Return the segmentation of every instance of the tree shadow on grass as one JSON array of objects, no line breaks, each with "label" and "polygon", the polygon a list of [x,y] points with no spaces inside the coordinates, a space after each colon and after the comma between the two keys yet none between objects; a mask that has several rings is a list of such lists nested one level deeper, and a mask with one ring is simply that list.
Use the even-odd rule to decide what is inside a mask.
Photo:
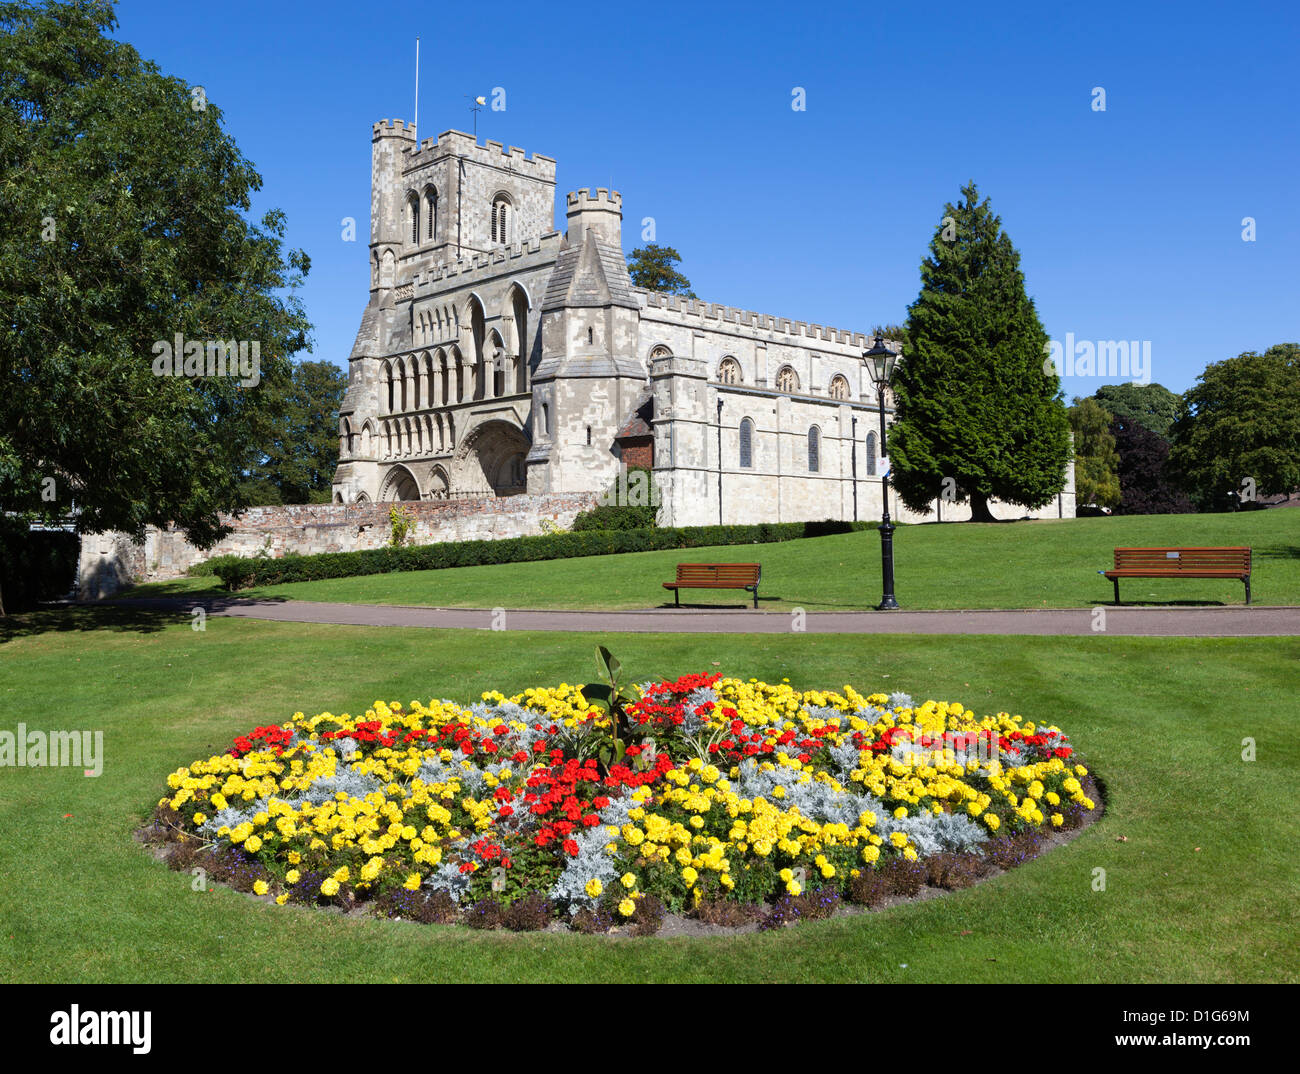
[{"label": "tree shadow on grass", "polygon": [[[72,603],[46,604],[35,610],[11,614],[0,618],[0,646],[16,638],[72,631],[110,631],[128,633],[157,633],[168,627],[193,622],[193,608],[201,606],[208,615],[232,606],[255,603],[249,599],[229,596],[188,595],[174,598],[138,599],[81,604]],[[282,602],[284,598],[258,598],[257,603]]]},{"label": "tree shadow on grass", "polygon": [[[1090,606],[1111,608],[1120,607],[1223,607],[1234,606],[1234,602],[1222,600],[1204,600],[1182,599],[1172,600],[1132,599],[1125,597],[1118,606],[1114,603],[1113,598],[1107,599],[1093,599],[1089,601]],[[1240,602],[1244,607],[1244,597]]]},{"label": "tree shadow on grass", "polygon": [[166,609],[149,607],[117,606],[106,603],[93,605],[44,605],[35,610],[11,614],[0,619],[0,645],[20,637],[74,631],[95,631],[106,630],[120,632],[153,633],[180,622],[181,608]]}]

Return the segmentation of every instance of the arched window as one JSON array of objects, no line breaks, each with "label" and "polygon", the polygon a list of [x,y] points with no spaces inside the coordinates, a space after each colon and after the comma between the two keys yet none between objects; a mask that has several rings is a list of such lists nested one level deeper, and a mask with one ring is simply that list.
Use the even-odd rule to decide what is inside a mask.
[{"label": "arched window", "polygon": [[740,422],[739,433],[739,467],[744,468],[753,468],[753,423],[751,419],[745,418]]},{"label": "arched window", "polygon": [[830,385],[830,397],[837,400],[848,400],[850,396],[850,389],[848,380],[842,375],[836,374],[832,379]]},{"label": "arched window", "polygon": [[652,360],[659,358],[669,357],[673,356],[671,351],[666,345],[656,345],[651,351],[649,357]]},{"label": "arched window", "polygon": [[494,199],[492,204],[491,225],[492,243],[507,243],[509,239],[509,211],[511,207],[508,197],[503,194],[498,194]]},{"label": "arched window", "polygon": [[877,471],[877,435],[873,432],[867,434],[866,441],[866,472],[868,476],[875,476]]},{"label": "arched window", "polygon": [[725,384],[737,384],[741,382],[741,370],[739,364],[734,358],[725,357],[719,365],[718,382]]},{"label": "arched window", "polygon": [[800,386],[798,376],[792,366],[784,365],[778,372],[776,378],[776,385],[777,391],[784,393],[798,392]]},{"label": "arched window", "polygon": [[820,429],[816,426],[811,426],[808,432],[808,472],[819,472],[820,466]]},{"label": "arched window", "polygon": [[414,195],[410,195],[408,199],[408,209],[410,217],[410,242],[414,245],[419,243],[420,237],[420,206],[419,199]]},{"label": "arched window", "polygon": [[438,196],[435,189],[427,188],[425,194],[426,238],[434,241],[437,237],[438,223],[437,219],[438,203]]}]

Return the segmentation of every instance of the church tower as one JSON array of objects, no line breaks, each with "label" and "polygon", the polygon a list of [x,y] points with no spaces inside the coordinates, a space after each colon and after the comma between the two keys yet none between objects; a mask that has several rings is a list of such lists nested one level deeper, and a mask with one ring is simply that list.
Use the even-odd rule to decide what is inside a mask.
[{"label": "church tower", "polygon": [[621,194],[603,188],[578,190],[567,195],[567,236],[550,278],[542,304],[542,358],[533,378],[533,446],[528,457],[528,492],[600,491],[612,484],[620,470],[613,439],[638,404],[648,381],[645,366],[637,354],[640,308],[633,294],[621,243]]}]

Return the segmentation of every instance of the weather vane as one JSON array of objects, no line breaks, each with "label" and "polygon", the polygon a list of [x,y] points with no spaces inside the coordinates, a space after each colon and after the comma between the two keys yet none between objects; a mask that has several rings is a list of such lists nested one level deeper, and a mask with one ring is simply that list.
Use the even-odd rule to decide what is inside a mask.
[{"label": "weather vane", "polygon": [[[486,105],[486,100],[484,96],[477,96],[472,98],[473,102],[469,108],[474,115],[473,128],[475,139],[477,139],[477,115],[481,108]],[[464,95],[468,100],[471,95]]]}]

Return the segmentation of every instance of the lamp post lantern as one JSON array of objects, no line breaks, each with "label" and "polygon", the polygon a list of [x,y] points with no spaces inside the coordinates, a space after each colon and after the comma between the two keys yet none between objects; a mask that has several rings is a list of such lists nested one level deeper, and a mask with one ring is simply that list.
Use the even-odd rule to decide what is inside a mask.
[{"label": "lamp post lantern", "polygon": [[[877,393],[881,442],[880,455],[888,460],[884,403],[884,393],[891,380],[898,355],[883,344],[882,336],[876,334],[871,350],[864,352],[863,357],[869,375]],[[889,512],[888,462],[882,474],[883,514],[880,526],[882,561],[882,599],[876,610],[897,610],[899,606],[894,596],[893,537],[894,527]]]}]

